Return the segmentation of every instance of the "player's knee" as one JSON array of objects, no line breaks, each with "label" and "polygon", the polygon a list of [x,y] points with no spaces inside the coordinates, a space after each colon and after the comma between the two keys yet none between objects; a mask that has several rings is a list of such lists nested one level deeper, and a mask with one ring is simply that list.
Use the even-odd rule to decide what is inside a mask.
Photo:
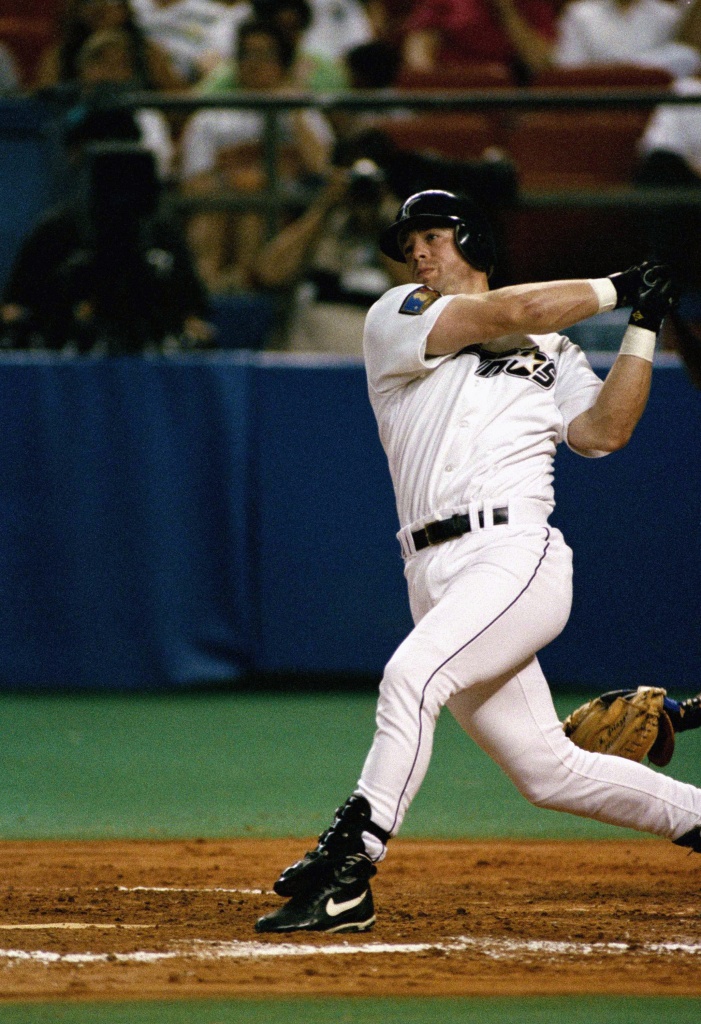
[{"label": "player's knee", "polygon": [[523,760],[510,774],[519,791],[530,803],[539,808],[557,810],[567,809],[569,801],[570,784],[574,776],[568,755],[556,755],[549,750]]},{"label": "player's knee", "polygon": [[399,650],[387,663],[380,686],[380,703],[414,713],[420,705],[423,713],[437,716],[445,700],[441,690],[439,678],[425,679],[417,670],[415,660]]},{"label": "player's knee", "polygon": [[417,698],[417,689],[416,682],[411,671],[411,666],[408,659],[400,654],[395,654],[386,665],[380,687],[380,697],[392,703],[415,703]]}]

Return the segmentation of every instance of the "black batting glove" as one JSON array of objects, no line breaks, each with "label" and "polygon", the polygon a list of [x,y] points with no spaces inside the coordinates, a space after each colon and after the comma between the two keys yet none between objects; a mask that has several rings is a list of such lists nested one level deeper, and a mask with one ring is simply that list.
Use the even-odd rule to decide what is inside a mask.
[{"label": "black batting glove", "polygon": [[633,305],[642,282],[643,269],[651,264],[644,263],[632,267],[623,272],[615,273],[608,276],[614,285],[617,295],[617,300],[615,308],[619,308]]},{"label": "black batting glove", "polygon": [[609,276],[616,290],[617,296],[616,308],[632,306],[635,302],[643,284],[643,278],[650,270],[666,270],[663,265],[650,261],[646,261],[634,266],[623,272],[615,273]]},{"label": "black batting glove", "polygon": [[659,264],[648,264],[642,275],[641,286],[633,302],[633,310],[629,319],[630,324],[649,330],[657,334],[664,318],[679,302],[679,290],[672,278],[669,267]]}]

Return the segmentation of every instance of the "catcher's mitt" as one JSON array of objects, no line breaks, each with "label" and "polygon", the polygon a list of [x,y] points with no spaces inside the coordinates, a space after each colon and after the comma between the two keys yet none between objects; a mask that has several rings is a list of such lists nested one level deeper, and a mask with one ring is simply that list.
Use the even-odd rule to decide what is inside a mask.
[{"label": "catcher's mitt", "polygon": [[575,744],[586,750],[615,755],[641,762],[646,755],[653,764],[664,767],[671,759],[674,751],[675,731],[671,719],[664,708],[665,690],[661,688],[641,686],[635,691],[612,691],[586,703],[571,713],[563,723],[564,732]]}]

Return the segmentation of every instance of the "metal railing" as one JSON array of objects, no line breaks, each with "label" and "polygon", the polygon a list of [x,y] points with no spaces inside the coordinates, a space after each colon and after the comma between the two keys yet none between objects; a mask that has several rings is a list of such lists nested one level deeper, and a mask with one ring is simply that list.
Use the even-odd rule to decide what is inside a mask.
[{"label": "metal railing", "polygon": [[[115,105],[124,109],[148,108],[187,114],[206,108],[256,110],[264,115],[263,154],[267,188],[260,194],[227,192],[215,197],[178,196],[177,204],[186,209],[258,209],[264,212],[270,227],[276,221],[280,211],[290,200],[281,188],[276,156],[281,142],[280,116],[289,110],[314,108],[326,114],[336,111],[432,111],[451,112],[540,110],[547,109],[589,109],[652,108],[657,105],[701,105],[701,96],[682,95],[662,89],[645,87],[627,88],[518,88],[439,92],[393,90],[342,92],[322,94],[301,92],[282,95],[239,91],[204,97],[193,94],[138,92],[127,93],[115,100]],[[538,209],[560,207],[580,208],[657,209],[701,206],[701,189],[627,186],[594,189],[570,188],[547,191],[519,190],[514,206],[520,209]]]}]

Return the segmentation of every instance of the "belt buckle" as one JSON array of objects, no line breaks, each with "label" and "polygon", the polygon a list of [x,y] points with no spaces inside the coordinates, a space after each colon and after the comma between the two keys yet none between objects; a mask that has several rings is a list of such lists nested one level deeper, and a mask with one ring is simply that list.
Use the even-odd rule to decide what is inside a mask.
[{"label": "belt buckle", "polygon": [[425,535],[427,542],[428,546],[434,546],[442,542],[443,538],[439,538],[433,539],[432,529],[436,524],[438,521],[425,524],[423,531]]}]

